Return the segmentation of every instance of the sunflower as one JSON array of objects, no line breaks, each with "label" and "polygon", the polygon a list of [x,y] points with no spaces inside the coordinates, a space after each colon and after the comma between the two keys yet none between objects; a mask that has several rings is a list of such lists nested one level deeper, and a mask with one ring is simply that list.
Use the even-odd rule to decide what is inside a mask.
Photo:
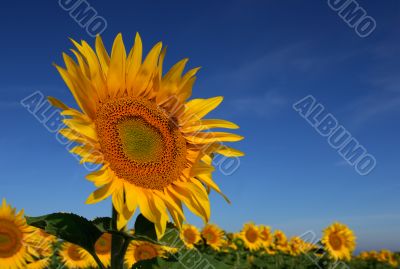
[{"label": "sunflower", "polygon": [[244,242],[241,235],[241,232],[236,232],[238,233],[233,233],[231,237],[232,237],[232,241],[234,244],[235,245],[239,248],[243,248],[244,246]]},{"label": "sunflower", "polygon": [[32,228],[34,232],[30,234],[25,241],[25,246],[27,250],[34,258],[28,262],[27,267],[29,269],[41,269],[48,268],[51,261],[51,257],[53,254],[53,245],[57,239],[55,236],[51,235],[40,229],[33,227]]},{"label": "sunflower", "polygon": [[297,237],[292,237],[289,242],[289,254],[293,256],[298,256],[301,254],[306,252],[305,245],[306,247],[306,244],[301,238],[296,236]]},{"label": "sunflower", "polygon": [[16,213],[16,209],[7,204],[5,199],[3,199],[0,209],[0,264],[2,268],[13,269],[26,268],[26,260],[32,260],[32,257],[25,246],[25,242],[31,235],[34,231],[32,227],[28,226],[23,215],[24,213],[22,209],[19,213]]},{"label": "sunflower", "polygon": [[381,262],[387,263],[391,266],[393,267],[397,267],[398,266],[398,262],[396,259],[395,254],[390,251],[385,249],[383,250],[382,250],[377,254],[376,259]]},{"label": "sunflower", "polygon": [[271,229],[269,226],[261,225],[260,225],[258,229],[259,229],[260,237],[262,246],[265,248],[267,248],[271,245],[273,241],[273,237],[271,233]]},{"label": "sunflower", "polygon": [[49,257],[45,257],[47,258],[42,258],[42,259],[31,262],[28,264],[26,266],[27,269],[44,269],[49,268],[50,262],[51,262],[51,258]]},{"label": "sunflower", "polygon": [[182,227],[180,234],[180,237],[186,246],[186,247],[190,248],[190,249],[194,247],[194,245],[198,243],[201,239],[200,233],[198,229],[195,226],[187,224],[184,224]]},{"label": "sunflower", "polygon": [[132,241],[129,246],[125,255],[125,264],[130,268],[136,263],[139,261],[152,259],[156,257],[164,257],[165,255],[165,251],[162,246],[150,243],[151,242],[141,241]]},{"label": "sunflower", "polygon": [[95,251],[101,262],[102,262],[104,266],[109,267],[111,263],[111,241],[112,237],[110,233],[105,233],[96,241],[95,246]]},{"label": "sunflower", "polygon": [[244,137],[230,133],[209,131],[213,128],[237,129],[238,125],[224,120],[203,118],[222,102],[222,97],[186,100],[191,96],[192,88],[198,68],[193,68],[183,75],[187,59],[180,60],[163,76],[163,62],[166,51],[161,42],[156,44],[142,62],[142,42],[140,36],[136,35],[135,42],[128,56],[121,35],[117,34],[110,56],[106,50],[100,37],[96,38],[94,51],[84,40],[80,44],[74,41],[76,62],[66,54],[62,54],[67,68],[56,67],[75,98],[80,110],[70,108],[57,99],[49,97],[49,101],[62,111],[66,127],[59,132],[69,140],[80,143],[70,151],[82,157],[81,163],[90,163],[98,165],[99,169],[89,174],[86,179],[93,182],[98,189],[89,196],[86,203],[93,204],[112,196],[112,203],[118,213],[118,229],[124,227],[138,207],[142,214],[156,225],[156,230],[159,237],[165,232],[169,212],[174,222],[180,227],[185,218],[182,208],[182,202],[194,213],[208,223],[210,215],[210,204],[207,190],[213,189],[226,198],[212,179],[213,166],[212,159],[215,153],[230,157],[243,156],[242,152],[228,147],[221,143],[240,141]]},{"label": "sunflower", "polygon": [[56,241],[57,239],[55,236],[51,235],[40,229],[32,227],[32,229],[35,231],[25,240],[28,251],[34,256],[37,257],[48,257],[52,255],[53,251],[53,245]]},{"label": "sunflower", "polygon": [[212,224],[207,224],[203,229],[201,233],[201,234],[204,239],[206,244],[210,246],[213,249],[218,251],[223,246],[225,242],[224,235],[224,231],[216,225]]},{"label": "sunflower", "polygon": [[255,251],[259,249],[262,243],[261,239],[261,235],[259,230],[257,226],[256,226],[252,223],[248,223],[243,226],[243,228],[241,234],[241,238],[242,238],[244,242],[244,246],[250,250],[251,251]]},{"label": "sunflower", "polygon": [[73,269],[77,269],[86,268],[91,266],[95,266],[96,264],[94,260],[90,254],[85,250],[79,246],[68,242],[64,242],[61,247],[59,251],[59,256],[60,256],[63,263],[69,268]]},{"label": "sunflower", "polygon": [[283,252],[288,252],[289,250],[289,244],[286,236],[283,231],[279,230],[275,230],[273,236],[273,245],[275,250]]},{"label": "sunflower", "polygon": [[339,223],[334,223],[328,227],[324,230],[323,235],[321,242],[322,242],[326,250],[334,260],[351,260],[351,255],[356,245],[355,241],[356,239],[353,233],[346,225]]}]

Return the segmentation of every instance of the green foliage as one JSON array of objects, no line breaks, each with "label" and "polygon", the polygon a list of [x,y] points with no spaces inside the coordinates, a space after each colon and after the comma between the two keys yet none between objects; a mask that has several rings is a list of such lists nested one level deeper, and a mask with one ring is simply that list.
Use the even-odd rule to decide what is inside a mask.
[{"label": "green foliage", "polygon": [[38,217],[26,217],[28,224],[35,227],[39,228],[45,231],[49,234],[53,235],[61,239],[78,245],[82,247],[91,253],[95,252],[94,251],[94,246],[96,241],[100,238],[103,233],[95,224],[88,220],[82,217],[75,214],[69,213],[55,213],[51,214]]},{"label": "green foliage", "polygon": [[135,235],[150,239],[156,242],[157,241],[157,237],[155,227],[153,223],[148,220],[141,214],[139,214],[139,215],[137,218],[134,226],[135,230]]}]

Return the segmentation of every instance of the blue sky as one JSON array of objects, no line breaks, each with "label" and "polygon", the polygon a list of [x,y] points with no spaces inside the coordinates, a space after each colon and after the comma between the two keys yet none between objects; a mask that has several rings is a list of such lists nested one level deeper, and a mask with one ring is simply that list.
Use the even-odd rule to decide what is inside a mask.
[{"label": "blue sky", "polygon": [[[359,249],[386,248],[400,250],[400,173],[398,168],[400,147],[400,82],[398,74],[400,70],[400,38],[398,25],[400,21],[400,3],[395,0],[358,2],[377,23],[375,31],[369,37],[361,38],[328,6],[327,1],[203,1],[199,2],[177,1],[88,1],[107,22],[103,37],[109,49],[117,32],[122,32],[128,48],[132,43],[136,32],[140,32],[146,51],[159,40],[168,46],[166,66],[186,57],[190,58],[189,67],[202,66],[194,91],[194,97],[226,96],[224,102],[211,116],[233,120],[242,127],[238,132],[247,138],[235,146],[246,152],[238,170],[228,177],[218,172],[213,177],[232,201],[232,205],[227,205],[221,197],[212,193],[212,221],[228,230],[237,231],[245,221],[264,223],[283,230],[291,236],[313,231],[318,237],[322,228],[334,221],[344,222],[354,229],[358,237]],[[0,33],[2,37],[0,56],[0,120],[2,124],[0,140],[0,197],[4,197],[17,208],[24,208],[29,215],[40,215],[56,211],[75,212],[90,218],[110,214],[110,201],[94,205],[83,205],[94,186],[84,179],[86,171],[29,112],[20,105],[20,100],[36,91],[63,99],[70,105],[74,104],[72,97],[53,66],[53,62],[61,64],[61,53],[72,48],[68,37],[87,40],[93,45],[93,38],[54,1],[25,3],[6,1],[0,11]],[[292,108],[292,104],[311,93],[377,160],[376,168],[366,176],[361,176],[330,147],[326,138],[321,136]],[[198,225],[202,225],[198,219],[191,216],[189,220]]]}]

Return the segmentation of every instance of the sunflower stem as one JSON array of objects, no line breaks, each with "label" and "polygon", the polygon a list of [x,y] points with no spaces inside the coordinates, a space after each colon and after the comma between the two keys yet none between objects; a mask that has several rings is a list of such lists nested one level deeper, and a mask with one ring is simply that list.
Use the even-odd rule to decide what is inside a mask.
[{"label": "sunflower stem", "polygon": [[96,252],[91,253],[92,256],[96,262],[100,269],[106,269],[106,268],[101,261],[97,255]]},{"label": "sunflower stem", "polygon": [[[124,255],[126,250],[124,250],[125,242],[125,238],[120,235],[113,233],[112,236],[112,241],[111,262],[111,269],[123,269],[124,263]],[[118,214],[116,210],[113,205],[112,210],[112,230],[117,231],[118,231],[117,224],[117,222]]]}]

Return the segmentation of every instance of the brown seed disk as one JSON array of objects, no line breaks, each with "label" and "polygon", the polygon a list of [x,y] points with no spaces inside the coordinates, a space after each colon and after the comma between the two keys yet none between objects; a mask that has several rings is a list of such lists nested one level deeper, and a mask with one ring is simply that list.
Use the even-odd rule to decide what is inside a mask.
[{"label": "brown seed disk", "polygon": [[176,126],[169,118],[165,112],[154,103],[148,100],[140,98],[119,98],[102,103],[98,109],[95,122],[100,144],[105,160],[109,162],[111,168],[119,178],[137,186],[149,189],[162,189],[168,186],[179,177],[186,164],[186,141]]}]

